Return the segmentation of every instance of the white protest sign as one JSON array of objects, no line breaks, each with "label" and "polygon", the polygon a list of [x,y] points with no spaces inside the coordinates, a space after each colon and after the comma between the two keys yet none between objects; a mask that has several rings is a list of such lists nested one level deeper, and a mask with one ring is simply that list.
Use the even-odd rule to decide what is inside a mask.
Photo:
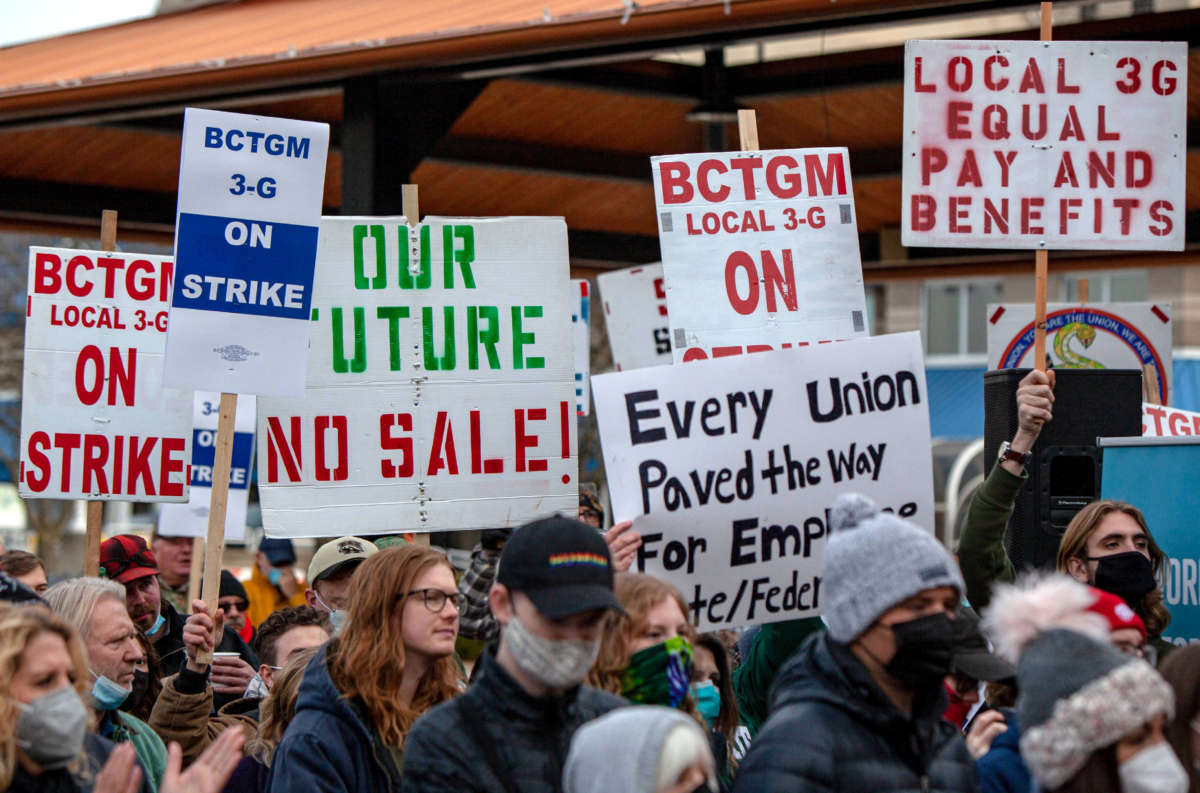
[{"label": "white protest sign", "polygon": [[665,369],[660,367],[593,376],[593,390],[615,520],[631,519],[643,538],[637,568],[675,584],[690,604],[691,619],[701,630],[814,616],[821,612],[820,564],[827,532],[827,509],[841,492],[859,492],[926,528],[934,524],[929,408],[919,333],[911,332]]},{"label": "white protest sign", "polygon": [[[219,410],[220,393],[195,391],[193,409],[193,434],[190,495],[187,504],[165,504],[160,508],[157,524],[157,533],[163,536],[206,537],[210,504]],[[242,541],[244,537],[254,450],[255,416],[255,396],[245,396],[238,399],[235,420],[225,526],[225,540]]]},{"label": "white protest sign", "polygon": [[1200,413],[1147,403],[1143,403],[1142,409],[1143,437],[1149,437],[1200,435]]},{"label": "white protest sign", "polygon": [[905,43],[902,239],[903,245],[999,248],[1182,250],[1185,242],[1188,44],[1153,42],[913,41]]},{"label": "white protest sign", "polygon": [[321,221],[307,387],[303,399],[265,398],[258,400],[259,490],[266,533],[278,537],[324,536],[332,526],[351,527],[356,534],[467,529],[510,526],[560,510],[573,514],[578,507],[574,363],[566,225],[561,218],[429,218],[414,230],[401,218],[327,217]]},{"label": "white protest sign", "polygon": [[574,343],[576,409],[579,416],[587,416],[590,410],[590,285],[586,279],[571,279],[572,313],[571,317]]},{"label": "white protest sign", "polygon": [[172,266],[170,256],[30,247],[22,400],[19,490],[22,497],[138,501],[185,501],[192,432],[190,416],[191,392],[163,388],[162,377]]},{"label": "white protest sign", "polygon": [[654,263],[598,274],[597,280],[614,367],[618,371],[672,363],[669,326],[667,318],[666,290],[662,263]]},{"label": "white protest sign", "polygon": [[322,201],[329,128],[324,124],[187,108],[184,117],[175,244],[177,275],[172,296],[165,383],[175,387],[247,394],[297,395],[303,392],[315,255]]},{"label": "white protest sign", "polygon": [[866,336],[865,299],[849,159],[845,147],[654,156],[651,160],[675,363]]},{"label": "white protest sign", "polygon": [[[1172,381],[1172,347],[1171,304],[1165,303],[1116,302],[1084,305],[1061,303],[1048,304],[1046,318],[1046,350],[1053,368],[1122,369],[1140,369],[1146,365],[1154,367],[1163,390],[1163,401],[1169,403]],[[988,304],[987,350],[989,369],[1033,368],[1034,328],[1034,304]]]}]

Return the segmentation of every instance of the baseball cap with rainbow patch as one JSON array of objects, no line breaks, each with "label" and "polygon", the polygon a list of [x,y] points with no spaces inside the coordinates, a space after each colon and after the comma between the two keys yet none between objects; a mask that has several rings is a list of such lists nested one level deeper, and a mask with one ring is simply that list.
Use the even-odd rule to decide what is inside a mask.
[{"label": "baseball cap with rainbow patch", "polygon": [[505,545],[499,564],[497,581],[512,590],[527,595],[543,615],[551,619],[560,619],[587,611],[599,609],[621,609],[613,591],[613,570],[609,551],[602,535],[594,528],[574,519],[554,516],[529,523],[517,528]]}]

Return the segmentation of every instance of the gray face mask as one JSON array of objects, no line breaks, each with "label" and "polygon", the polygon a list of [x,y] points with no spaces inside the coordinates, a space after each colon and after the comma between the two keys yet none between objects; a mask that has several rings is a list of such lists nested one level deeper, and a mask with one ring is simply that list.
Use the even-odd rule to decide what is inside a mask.
[{"label": "gray face mask", "polygon": [[80,755],[87,726],[87,710],[75,689],[69,685],[40,697],[27,704],[18,704],[21,713],[16,724],[16,745],[35,762],[46,769],[59,769],[67,766]]},{"label": "gray face mask", "polygon": [[578,640],[552,640],[539,637],[527,630],[514,613],[511,619],[504,629],[502,637],[518,666],[537,682],[551,689],[561,690],[578,685],[584,681],[599,652],[600,638],[594,641]]}]

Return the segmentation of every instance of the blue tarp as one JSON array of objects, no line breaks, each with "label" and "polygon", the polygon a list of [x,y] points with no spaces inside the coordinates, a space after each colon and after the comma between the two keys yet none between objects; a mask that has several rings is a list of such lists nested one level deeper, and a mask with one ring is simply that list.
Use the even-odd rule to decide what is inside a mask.
[{"label": "blue tarp", "polygon": [[[966,439],[982,437],[984,428],[983,389],[984,368],[945,368],[929,367],[926,372],[930,410],[932,435],[937,438]],[[1172,406],[1185,410],[1200,412],[1200,359],[1175,359],[1173,365],[1173,394],[1170,401]]]}]

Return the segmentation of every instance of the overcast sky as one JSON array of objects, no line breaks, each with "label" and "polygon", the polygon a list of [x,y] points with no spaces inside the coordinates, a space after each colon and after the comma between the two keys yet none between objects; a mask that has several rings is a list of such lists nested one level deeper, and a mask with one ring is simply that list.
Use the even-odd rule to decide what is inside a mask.
[{"label": "overcast sky", "polygon": [[12,44],[106,25],[146,16],[152,13],[157,4],[155,0],[0,0],[0,47]]}]

